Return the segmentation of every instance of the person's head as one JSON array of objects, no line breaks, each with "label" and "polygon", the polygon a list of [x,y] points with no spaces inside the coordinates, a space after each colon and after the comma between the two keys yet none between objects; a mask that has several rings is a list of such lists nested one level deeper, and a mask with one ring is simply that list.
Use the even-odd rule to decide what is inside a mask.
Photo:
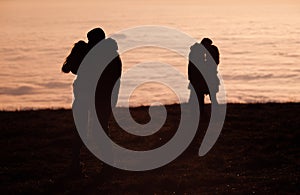
[{"label": "person's head", "polygon": [[99,42],[104,39],[105,39],[105,35],[104,31],[100,28],[95,28],[93,29],[87,33],[87,36],[89,43],[93,43],[91,44],[93,45]]},{"label": "person's head", "polygon": [[201,44],[205,46],[209,45],[213,45],[211,44],[213,43],[211,39],[207,38],[203,38],[201,42]]},{"label": "person's head", "polygon": [[71,72],[76,75],[77,73],[77,71],[83,59],[88,51],[88,46],[86,42],[81,40],[76,43],[75,43],[73,48],[72,48],[71,52],[66,59],[62,67],[62,72],[67,73]]}]

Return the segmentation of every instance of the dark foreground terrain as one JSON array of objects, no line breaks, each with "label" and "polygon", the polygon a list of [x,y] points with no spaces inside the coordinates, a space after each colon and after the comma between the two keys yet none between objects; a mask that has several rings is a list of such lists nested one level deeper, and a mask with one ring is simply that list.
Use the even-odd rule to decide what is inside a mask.
[{"label": "dark foreground terrain", "polygon": [[[82,153],[83,171],[84,175],[80,177],[71,177],[66,174],[71,160],[71,148],[74,137],[74,127],[71,110],[42,110],[32,111],[0,112],[1,149],[0,178],[0,188],[1,194],[14,193],[36,193],[81,194],[85,193],[94,194],[196,194],[232,193],[261,194],[269,193],[274,194],[288,193],[300,194],[300,176],[300,103],[288,103],[286,104],[229,104],[227,108],[227,115],[221,135],[211,151],[203,157],[196,156],[208,122],[207,117],[201,121],[199,132],[189,148],[177,159],[163,167],[155,170],[140,172],[123,171],[115,169],[107,176],[102,175],[102,163],[83,147]],[[112,129],[111,136],[115,142],[125,147],[137,150],[152,149],[166,143],[173,136],[178,124],[180,110],[178,105],[167,106],[168,118],[162,129],[154,135],[142,138],[136,137],[126,133],[119,128],[113,120],[111,121]],[[149,119],[147,112],[147,107],[131,108],[133,118],[140,123],[146,123]],[[122,108],[118,108],[120,112],[122,112]]]}]

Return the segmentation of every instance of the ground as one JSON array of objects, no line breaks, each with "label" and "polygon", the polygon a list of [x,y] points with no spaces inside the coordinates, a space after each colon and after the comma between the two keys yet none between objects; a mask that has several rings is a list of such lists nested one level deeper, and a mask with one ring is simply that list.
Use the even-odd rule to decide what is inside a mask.
[{"label": "ground", "polygon": [[[49,109],[45,110],[16,111],[12,112],[4,111],[0,112],[1,147],[0,186],[2,194],[13,193],[39,193],[80,194],[84,193],[97,194],[176,194],[253,193],[290,193],[299,194],[300,164],[299,130],[300,124],[300,103],[287,103],[283,104],[269,103],[267,104],[228,104],[226,118],[222,132],[214,147],[203,157],[199,157],[197,153],[208,122],[207,117],[201,121],[199,132],[189,148],[180,156],[172,162],[159,169],[142,172],[133,172],[114,169],[108,174],[104,174],[102,167],[102,162],[92,155],[86,148],[82,149],[83,175],[79,177],[71,177],[67,174],[71,159],[71,147],[74,140],[74,127],[72,115],[72,111],[63,109],[53,110]],[[161,145],[171,139],[177,127],[180,113],[179,105],[167,106],[168,118],[162,129],[156,134],[143,138],[136,137],[122,131],[113,119],[111,123],[111,136],[115,142],[128,148],[139,150],[152,149]],[[148,107],[131,108],[132,116],[140,123],[149,122]],[[120,113],[125,108],[117,108]]]}]

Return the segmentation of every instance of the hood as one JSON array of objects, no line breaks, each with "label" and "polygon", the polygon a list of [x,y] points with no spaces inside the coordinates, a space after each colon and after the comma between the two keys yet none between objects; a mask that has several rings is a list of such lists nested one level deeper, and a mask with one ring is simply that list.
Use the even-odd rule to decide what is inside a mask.
[{"label": "hood", "polygon": [[105,48],[108,48],[106,49],[112,51],[116,51],[118,50],[118,46],[116,41],[115,40],[111,38],[106,38],[108,39],[103,40],[103,44]]},{"label": "hood", "polygon": [[190,47],[190,49],[191,51],[200,50],[202,47],[200,43],[196,43]]}]

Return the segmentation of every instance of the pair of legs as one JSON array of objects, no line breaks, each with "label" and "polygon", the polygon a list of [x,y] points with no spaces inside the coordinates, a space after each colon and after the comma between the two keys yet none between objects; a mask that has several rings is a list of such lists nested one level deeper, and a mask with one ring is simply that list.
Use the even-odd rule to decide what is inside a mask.
[{"label": "pair of legs", "polygon": [[[190,98],[189,102],[193,104],[196,103],[197,100],[199,104],[199,106],[200,114],[204,113],[204,107],[205,101],[204,103],[205,98],[205,94],[206,95],[208,94],[210,97],[211,103],[214,104],[218,104],[216,96],[216,93],[210,93],[199,90],[194,90],[196,91],[191,90]],[[195,105],[191,105],[193,106]]]},{"label": "pair of legs", "polygon": [[[83,142],[77,130],[75,128],[74,133],[74,137],[72,145],[72,160],[70,170],[70,174],[73,175],[81,175],[80,153],[80,152],[83,145]],[[108,125],[111,114],[111,108],[110,101],[100,101],[100,103],[96,103],[96,107],[98,118],[97,118],[93,120],[99,120],[100,123],[103,129],[106,133],[107,135],[109,134],[109,130]],[[88,119],[88,112],[86,115],[86,123],[91,119]],[[90,124],[86,124],[86,127],[90,126],[88,125]]]},{"label": "pair of legs", "polygon": [[[98,120],[106,134],[109,136],[109,120],[112,113],[112,109],[117,105],[118,96],[120,85],[120,79],[115,82],[110,80],[103,80],[99,79],[95,95],[95,105],[97,116],[97,118],[93,119],[88,119],[88,111],[86,111],[86,128],[89,128],[89,121]],[[72,166],[71,170],[73,169],[75,173],[79,170],[81,174],[80,157],[80,151],[83,145],[83,143],[77,131],[76,130],[74,140],[72,148]],[[109,174],[112,168],[110,165],[103,163],[102,170],[102,174],[106,175]],[[111,158],[113,158],[113,150],[111,150]],[[101,84],[101,82],[104,83],[105,84]],[[115,84],[116,86],[112,85]],[[99,140],[100,142],[100,137]]]}]

